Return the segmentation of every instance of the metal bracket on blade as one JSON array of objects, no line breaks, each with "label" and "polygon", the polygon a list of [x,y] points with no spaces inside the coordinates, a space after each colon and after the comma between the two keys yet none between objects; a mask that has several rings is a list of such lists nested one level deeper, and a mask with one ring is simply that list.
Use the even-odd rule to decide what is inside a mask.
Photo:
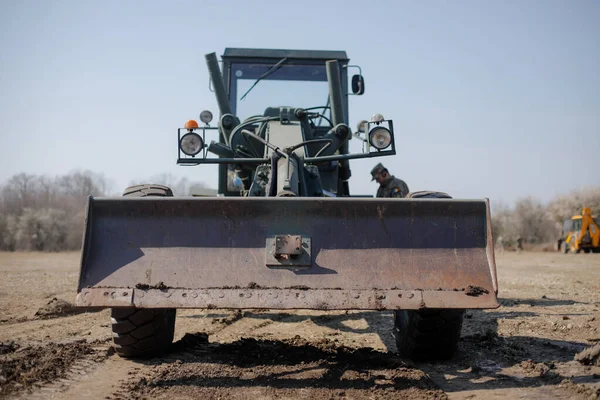
[{"label": "metal bracket on blade", "polygon": [[277,235],[274,237],[266,239],[266,265],[269,267],[312,267],[311,246],[311,238],[304,238],[300,235],[291,235]]}]

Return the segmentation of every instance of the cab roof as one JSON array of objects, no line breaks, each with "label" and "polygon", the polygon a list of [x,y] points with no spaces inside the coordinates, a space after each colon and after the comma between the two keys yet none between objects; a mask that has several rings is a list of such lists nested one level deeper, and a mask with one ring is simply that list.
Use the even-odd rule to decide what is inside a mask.
[{"label": "cab roof", "polygon": [[225,48],[224,54],[221,56],[224,58],[246,58],[250,59],[263,58],[270,58],[279,60],[285,58],[311,60],[320,60],[325,61],[329,60],[348,61],[349,60],[345,51],[327,50],[304,50],[282,49],[243,48]]}]

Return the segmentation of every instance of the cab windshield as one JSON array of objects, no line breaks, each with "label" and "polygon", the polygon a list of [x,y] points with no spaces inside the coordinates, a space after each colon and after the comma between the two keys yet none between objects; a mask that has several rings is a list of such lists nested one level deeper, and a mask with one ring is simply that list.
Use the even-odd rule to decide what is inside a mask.
[{"label": "cab windshield", "polygon": [[[235,115],[242,121],[250,117],[264,114],[266,108],[283,106],[308,108],[315,107],[323,107],[314,111],[330,116],[329,110],[325,108],[328,104],[329,92],[325,65],[308,65],[288,64],[283,60],[278,63],[269,64],[259,63],[234,63],[231,67],[231,79],[230,98],[236,100],[233,105]],[[318,119],[314,122],[321,127],[329,124],[323,119]]]}]

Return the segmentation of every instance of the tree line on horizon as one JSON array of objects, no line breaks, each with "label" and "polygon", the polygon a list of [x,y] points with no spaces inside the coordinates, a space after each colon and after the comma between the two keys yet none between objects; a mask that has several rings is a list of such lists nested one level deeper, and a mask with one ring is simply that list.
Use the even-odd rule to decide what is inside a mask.
[{"label": "tree line on horizon", "polygon": [[[77,250],[81,248],[87,196],[118,196],[122,194],[114,190],[114,186],[105,176],[89,171],[75,171],[64,175],[53,177],[21,173],[13,176],[5,182],[0,184],[0,251],[54,251]],[[501,237],[509,244],[520,236],[528,243],[539,244],[552,243],[560,236],[562,221],[580,213],[583,207],[591,207],[593,215],[600,216],[600,186],[590,186],[556,196],[545,204],[533,196],[518,198],[513,205],[500,204],[493,207],[492,216],[492,226],[494,239]],[[208,187],[202,182],[191,182],[185,178],[179,178],[169,174],[162,174],[143,180],[131,181],[130,185],[145,183],[163,184],[170,187],[176,196],[189,196],[191,192]]]}]

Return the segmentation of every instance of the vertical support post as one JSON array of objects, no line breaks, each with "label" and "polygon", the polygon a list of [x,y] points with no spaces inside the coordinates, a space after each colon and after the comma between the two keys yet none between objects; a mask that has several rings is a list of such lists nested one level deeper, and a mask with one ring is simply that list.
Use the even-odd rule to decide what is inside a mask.
[{"label": "vertical support post", "polygon": [[[338,60],[326,61],[326,70],[329,87],[330,102],[332,114],[332,121],[334,125],[345,123],[344,109],[342,95],[343,97]],[[341,160],[338,182],[338,195],[349,195],[348,179],[350,178],[351,174],[348,160]],[[349,144],[347,139],[342,145],[338,151],[342,154],[349,154]]]}]

